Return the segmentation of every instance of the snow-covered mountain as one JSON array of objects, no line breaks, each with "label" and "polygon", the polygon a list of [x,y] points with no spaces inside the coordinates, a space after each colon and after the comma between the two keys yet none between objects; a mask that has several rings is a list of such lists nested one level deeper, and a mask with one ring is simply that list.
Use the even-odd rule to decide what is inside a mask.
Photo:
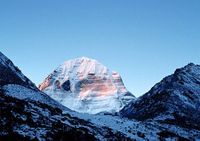
[{"label": "snow-covered mountain", "polygon": [[143,121],[150,120],[158,121],[163,124],[169,124],[191,129],[195,129],[200,130],[200,66],[191,63],[184,67],[176,70],[175,73],[165,78],[160,82],[153,87],[150,91],[133,102],[124,107],[121,113],[122,116]]},{"label": "snow-covered mountain", "polygon": [[82,118],[82,115],[75,113],[54,100],[44,93],[39,90],[28,78],[24,76],[18,68],[5,56],[0,52],[0,117],[0,141],[9,141],[20,140],[27,141],[32,140],[45,141],[47,140],[52,141],[57,140],[55,141],[64,140],[77,141],[81,140],[85,141],[104,140],[118,140],[122,139],[127,140],[132,140],[124,134],[118,131],[113,131],[113,129],[99,125],[97,126],[94,124]]},{"label": "snow-covered mountain", "polygon": [[[56,140],[85,141],[119,141],[130,141],[134,140],[141,141],[151,140],[155,141],[166,140],[200,140],[199,117],[199,66],[192,64],[176,71],[175,74],[166,78],[160,83],[159,83],[150,91],[149,95],[139,98],[136,102],[138,105],[133,102],[124,108],[120,114],[128,118],[121,117],[116,114],[101,113],[97,114],[85,114],[72,111],[42,92],[38,90],[32,82],[22,74],[18,68],[14,66],[12,62],[1,53],[0,54],[0,134],[0,141],[4,141],[21,140],[25,141],[34,140],[44,141],[48,140],[52,141]],[[167,94],[158,92],[169,89],[176,92]],[[168,118],[172,115],[168,111],[175,111],[174,118]],[[187,93],[182,98],[182,93],[188,92],[187,90],[190,90],[189,94]],[[163,120],[167,118],[171,120]],[[135,113],[139,115],[137,117]]]},{"label": "snow-covered mountain", "polygon": [[39,85],[39,89],[44,92],[48,94],[49,96],[63,104],[65,106],[73,110],[83,113],[89,113],[94,114],[102,112],[117,112],[121,109],[132,100],[136,98],[132,94],[128,92],[124,85],[120,75],[116,72],[111,71],[103,65],[95,60],[85,57],[81,57],[83,58],[79,58],[72,60],[70,60],[61,65],[46,78],[43,83]]},{"label": "snow-covered mountain", "polygon": [[[44,93],[39,91],[31,81],[23,75],[19,69],[6,57],[0,52],[0,128],[0,141],[15,141],[13,140],[26,141],[34,140],[43,141],[60,141],[64,140],[77,141],[104,141],[111,140],[109,141],[125,140],[130,141],[134,139],[140,139],[143,134],[137,131],[138,130],[133,130],[133,135],[128,132],[127,129],[129,125],[138,125],[139,123],[132,121],[126,121],[127,124],[123,124],[123,120],[120,124],[119,122],[121,119],[118,117],[99,115],[80,114],[72,111],[57,102]],[[148,134],[152,133],[146,131],[141,128],[141,131],[147,132]],[[138,126],[133,126],[133,129],[138,128]],[[143,124],[142,127],[146,127]],[[123,130],[121,127],[123,125]]]}]

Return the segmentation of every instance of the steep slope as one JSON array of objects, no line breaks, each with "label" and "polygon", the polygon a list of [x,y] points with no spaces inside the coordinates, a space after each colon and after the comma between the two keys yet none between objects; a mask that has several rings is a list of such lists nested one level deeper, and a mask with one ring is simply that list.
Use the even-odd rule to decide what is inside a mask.
[{"label": "steep slope", "polygon": [[58,101],[67,107],[73,110],[83,113],[88,113],[95,114],[101,112],[116,112],[123,108],[127,104],[135,97],[127,91],[124,85],[120,75],[116,72],[111,72],[104,66],[95,60],[84,57],[79,58],[65,62],[64,64],[60,66],[52,73],[47,77],[43,83],[39,85],[39,89],[46,93],[54,99]]},{"label": "steep slope", "polygon": [[[148,140],[155,140],[155,141],[172,139],[177,140],[191,140],[200,139],[200,130],[182,128],[175,125],[168,126],[152,121],[145,121],[141,122],[133,119],[121,118],[119,116],[106,113],[103,113],[95,115],[77,113],[70,110],[49,97],[49,96],[35,88],[34,84],[24,76],[21,72],[13,70],[8,65],[1,61],[0,61],[0,65],[5,67],[4,72],[5,73],[0,72],[1,85],[0,86],[0,141],[24,140],[36,140],[43,141],[47,140],[52,141],[54,140],[59,141],[65,140],[76,141],[92,141],[96,140],[105,141],[118,141],[116,140],[124,141],[135,140],[139,141]],[[7,58],[1,54],[0,59],[1,60]],[[3,73],[8,74],[9,79],[4,76]],[[12,68],[17,68],[12,63]],[[10,62],[12,62],[8,59],[6,59]]]},{"label": "steep slope", "polygon": [[25,76],[24,76],[18,68],[19,67],[14,66],[14,64],[5,56],[0,52],[0,86],[2,85],[9,84],[9,83],[22,85],[30,88],[33,89],[37,90],[37,87]]},{"label": "steep slope", "polygon": [[159,83],[157,84],[147,93],[122,109],[120,113],[124,117],[132,118],[143,121],[152,120],[157,121],[163,124],[170,124],[177,125],[181,127],[200,130],[200,65],[195,65],[191,63],[184,67],[176,70],[175,73],[165,78]]},{"label": "steep slope", "polygon": [[[0,71],[0,79],[1,81],[0,90],[0,139],[1,141],[14,140],[42,140],[40,141],[49,140],[73,140],[77,141],[82,140],[118,140],[122,139],[127,140],[131,140],[123,134],[117,131],[113,132],[111,128],[105,127],[99,127],[95,126],[91,123],[78,117],[72,117],[72,112],[68,109],[52,99],[47,95],[39,91],[30,80],[23,75],[13,64],[12,62],[1,53],[0,60],[0,66],[2,67]],[[6,78],[5,73],[7,76]]]}]

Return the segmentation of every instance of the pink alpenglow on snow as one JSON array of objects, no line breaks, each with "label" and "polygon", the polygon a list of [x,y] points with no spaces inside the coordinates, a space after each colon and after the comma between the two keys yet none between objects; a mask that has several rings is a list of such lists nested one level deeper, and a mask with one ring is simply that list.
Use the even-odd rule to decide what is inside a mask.
[{"label": "pink alpenglow on snow", "polygon": [[72,60],[69,60],[61,65],[52,73],[44,80],[44,82],[39,85],[39,89],[48,94],[49,96],[58,101],[65,106],[77,112],[94,114],[102,112],[117,112],[123,108],[123,107],[136,97],[129,93],[125,87],[121,77],[118,72],[113,72],[97,61],[93,59],[85,58],[87,57],[83,57]]}]

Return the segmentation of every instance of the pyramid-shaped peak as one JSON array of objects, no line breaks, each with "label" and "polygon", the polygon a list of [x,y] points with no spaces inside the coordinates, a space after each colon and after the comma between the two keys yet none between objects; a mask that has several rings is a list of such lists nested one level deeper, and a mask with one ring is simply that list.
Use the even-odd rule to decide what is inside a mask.
[{"label": "pyramid-shaped peak", "polygon": [[44,82],[39,85],[39,89],[46,93],[56,100],[57,100],[63,104],[67,107],[71,109],[79,112],[96,114],[96,113],[108,111],[106,112],[114,112],[118,111],[125,105],[135,98],[131,95],[126,95],[128,92],[119,74],[115,72],[110,71],[107,67],[95,60],[85,57],[78,58],[67,61],[59,67],[44,80]]}]

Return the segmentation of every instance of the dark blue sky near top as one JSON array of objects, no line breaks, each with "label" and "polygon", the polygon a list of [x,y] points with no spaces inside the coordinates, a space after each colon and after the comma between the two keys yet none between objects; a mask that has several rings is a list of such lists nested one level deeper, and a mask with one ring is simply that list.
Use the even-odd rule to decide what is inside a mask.
[{"label": "dark blue sky near top", "polygon": [[38,84],[60,64],[67,60],[84,56],[96,59],[110,69],[117,71],[121,74],[126,86],[131,92],[137,96],[141,95],[148,91],[154,84],[158,82],[164,77],[172,73],[176,68],[181,67],[190,62],[200,64],[200,0],[169,0],[165,1],[157,0],[68,0],[2,0],[0,3],[0,50],[12,60],[22,71],[26,75],[34,82]]}]

